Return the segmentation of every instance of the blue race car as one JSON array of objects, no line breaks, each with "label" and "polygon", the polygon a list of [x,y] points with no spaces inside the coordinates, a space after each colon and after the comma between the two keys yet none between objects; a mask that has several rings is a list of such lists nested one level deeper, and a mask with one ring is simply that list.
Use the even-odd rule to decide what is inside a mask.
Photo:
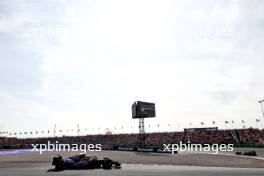
[{"label": "blue race car", "polygon": [[119,162],[115,161],[112,160],[108,158],[98,159],[97,157],[93,156],[87,156],[84,154],[80,155],[78,155],[63,159],[61,155],[58,155],[54,157],[53,158],[52,166],[53,165],[55,166],[55,170],[59,171],[69,169],[93,169],[100,168],[107,169],[111,169],[112,167],[117,168],[121,168],[121,164]]}]

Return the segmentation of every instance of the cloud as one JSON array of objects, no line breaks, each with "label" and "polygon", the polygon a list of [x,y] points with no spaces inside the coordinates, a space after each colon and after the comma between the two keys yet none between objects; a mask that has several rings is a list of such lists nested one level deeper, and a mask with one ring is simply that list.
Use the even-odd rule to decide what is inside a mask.
[{"label": "cloud", "polygon": [[[153,101],[157,103],[157,118],[147,121],[154,127],[158,122],[164,130],[169,122],[176,129],[188,126],[190,120],[198,127],[201,120],[209,124],[213,120],[218,121],[220,127],[224,127],[224,120],[245,120],[253,123],[260,114],[257,99],[264,96],[262,92],[264,84],[262,76],[263,54],[261,45],[263,32],[262,17],[262,4],[258,1],[251,2],[228,1],[201,3],[194,2],[164,1],[83,1],[54,1],[38,3],[34,2],[5,3],[0,5],[2,12],[0,22],[6,28],[0,32],[2,51],[0,89],[5,98],[1,102],[3,114],[11,118],[11,120],[1,119],[2,122],[14,129],[31,128],[33,122],[37,128],[44,125],[37,124],[37,120],[45,121],[45,128],[50,128],[54,123],[59,124],[64,128],[75,128],[77,122],[88,128],[112,128],[116,126],[135,126],[132,131],[137,132],[137,122],[131,119],[130,105],[136,100]],[[30,117],[27,123],[21,127],[12,123],[16,120]],[[18,13],[11,13],[12,9]]]}]

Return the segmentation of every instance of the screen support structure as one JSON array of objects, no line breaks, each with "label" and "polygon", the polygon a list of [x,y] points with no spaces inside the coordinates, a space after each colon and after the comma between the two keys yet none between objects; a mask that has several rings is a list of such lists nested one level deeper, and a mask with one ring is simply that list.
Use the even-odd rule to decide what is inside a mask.
[{"label": "screen support structure", "polygon": [[140,147],[144,147],[145,145],[145,129],[144,122],[144,118],[139,118],[139,138],[140,142],[139,140],[140,146]]}]

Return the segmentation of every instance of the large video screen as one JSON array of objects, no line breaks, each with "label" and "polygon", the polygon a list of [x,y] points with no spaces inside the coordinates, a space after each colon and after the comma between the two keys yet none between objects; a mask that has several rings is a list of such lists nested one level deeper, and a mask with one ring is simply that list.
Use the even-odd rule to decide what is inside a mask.
[{"label": "large video screen", "polygon": [[132,118],[149,118],[154,117],[156,116],[155,103],[145,102],[139,101],[137,101],[133,103],[132,108]]}]

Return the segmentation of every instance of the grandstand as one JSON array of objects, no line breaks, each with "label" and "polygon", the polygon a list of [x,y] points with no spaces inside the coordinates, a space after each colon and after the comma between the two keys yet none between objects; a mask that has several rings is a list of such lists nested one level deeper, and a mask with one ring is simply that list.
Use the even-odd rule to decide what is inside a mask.
[{"label": "grandstand", "polygon": [[[145,133],[145,142],[146,146],[151,147],[159,147],[165,144],[179,143],[181,141],[184,143],[191,142],[189,143],[210,144],[233,144],[237,146],[249,145],[254,146],[264,146],[264,130],[255,129],[251,128],[245,129],[219,130],[216,128],[199,128],[195,129],[186,129],[181,132],[177,132]],[[58,141],[61,143],[75,144],[90,143],[98,143],[102,144],[103,148],[112,149],[116,147],[125,146],[132,147],[138,145],[138,134],[107,134],[103,135],[98,135],[74,136],[51,137],[35,138],[26,138],[22,139],[11,137],[13,138],[0,138],[0,144],[3,146],[12,146],[18,148],[27,148],[31,146],[31,144],[37,144],[46,143],[49,141],[53,142]]]},{"label": "grandstand", "polygon": [[0,145],[3,145],[7,143],[7,138],[5,137],[0,137]]}]

